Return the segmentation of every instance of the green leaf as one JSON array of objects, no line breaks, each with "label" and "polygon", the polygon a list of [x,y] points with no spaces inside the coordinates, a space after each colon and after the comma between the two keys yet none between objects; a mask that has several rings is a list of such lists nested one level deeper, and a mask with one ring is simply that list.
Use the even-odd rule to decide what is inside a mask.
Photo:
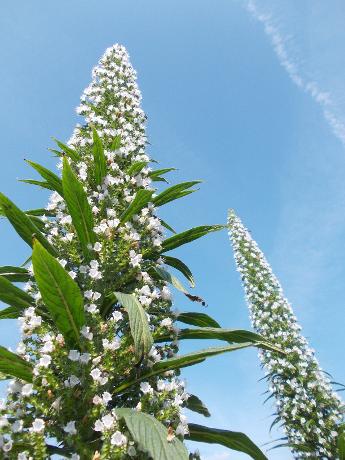
[{"label": "green leaf", "polygon": [[191,271],[186,264],[185,264],[180,260],[176,258],[164,255],[162,258],[165,264],[166,264],[173,267],[182,273],[186,278],[189,282],[191,287],[195,287],[195,284],[193,275]]},{"label": "green leaf", "polygon": [[20,308],[25,308],[36,303],[31,296],[21,289],[14,285],[3,276],[0,275],[0,300],[5,303],[12,306]]},{"label": "green leaf", "polygon": [[208,315],[204,313],[194,312],[182,312],[177,315],[176,320],[184,323],[196,326],[203,327],[208,327],[219,328],[221,327],[217,321],[216,321]]},{"label": "green leaf", "polygon": [[21,379],[27,382],[32,382],[32,366],[26,361],[17,355],[11,352],[4,347],[0,346],[0,372],[6,375],[9,375],[16,378]]},{"label": "green leaf", "polygon": [[209,226],[201,226],[193,228],[181,233],[175,235],[163,241],[162,246],[162,252],[167,252],[187,243],[191,242],[212,232],[218,231],[223,229],[226,227],[223,225],[213,225]]},{"label": "green leaf", "polygon": [[344,432],[340,432],[338,435],[337,446],[338,444],[338,452],[339,460],[345,460],[345,434]]},{"label": "green leaf", "polygon": [[95,176],[96,184],[101,185],[103,184],[103,181],[106,175],[107,169],[107,161],[104,152],[102,141],[99,136],[96,130],[93,128],[93,154],[95,169]]},{"label": "green leaf", "polygon": [[[198,339],[223,340],[229,343],[253,343],[251,344],[271,351],[282,352],[280,348],[276,347],[261,336],[253,332],[239,329],[224,329],[216,327],[201,327],[203,328],[185,329],[178,330],[177,340],[192,339]],[[155,342],[161,342],[169,340],[170,335],[165,335],[163,336],[158,336],[155,340]]]},{"label": "green leaf", "polygon": [[31,276],[27,269],[23,268],[24,267],[7,266],[4,266],[0,267],[0,275],[8,280],[12,282],[26,282],[30,280]]},{"label": "green leaf", "polygon": [[34,209],[26,210],[25,213],[30,216],[46,216],[50,217],[55,216],[55,212],[51,210],[48,210],[44,208],[37,208],[39,209]]},{"label": "green leaf", "polygon": [[153,178],[151,179],[153,180],[157,177],[158,177],[171,171],[176,171],[176,169],[174,168],[163,168],[165,169],[154,170],[149,173],[149,177]]},{"label": "green leaf", "polygon": [[82,185],[72,170],[67,159],[63,158],[63,172],[62,179],[64,195],[68,210],[77,234],[85,259],[90,260],[90,251],[89,245],[93,246],[95,242],[95,235],[93,231],[94,224],[92,212],[88,202],[87,195]]},{"label": "green leaf", "polygon": [[204,404],[197,396],[190,394],[185,404],[185,407],[190,410],[194,412],[196,412],[205,416],[206,417],[210,417],[211,415],[207,408]]},{"label": "green leaf", "polygon": [[38,186],[42,188],[50,190],[54,190],[54,189],[51,184],[50,184],[46,181],[41,181],[30,179],[20,179],[19,182],[21,182],[29,184]]},{"label": "green leaf", "polygon": [[175,288],[184,293],[189,293],[186,289],[178,279],[174,276],[169,273],[169,272],[162,268],[157,266],[152,270],[155,272],[156,276],[154,275],[156,278],[158,274],[158,278],[167,282],[168,282],[175,287]]},{"label": "green leaf", "polygon": [[145,161],[137,161],[139,162],[134,162],[127,170],[127,174],[133,176],[134,176],[140,173],[142,170],[147,164],[147,162]]},{"label": "green leaf", "polygon": [[0,310],[0,320],[3,319],[16,319],[23,315],[23,308],[16,307],[10,306],[10,307]]},{"label": "green leaf", "polygon": [[191,181],[177,184],[168,188],[152,199],[155,206],[161,206],[169,202],[177,199],[183,196],[185,191],[195,185],[202,181],[199,180],[195,181]]},{"label": "green leaf", "polygon": [[167,229],[168,230],[175,234],[176,234],[176,231],[168,224],[164,220],[160,218],[161,225]]},{"label": "green leaf", "polygon": [[56,255],[56,251],[53,247],[42,234],[37,227],[27,215],[22,211],[10,200],[4,195],[0,192],[0,205],[4,213],[16,231],[27,244],[32,247],[33,235],[51,254]]},{"label": "green leaf", "polygon": [[118,134],[117,136],[115,136],[112,142],[110,149],[113,151],[118,150],[121,146],[121,138]]},{"label": "green leaf", "polygon": [[81,160],[81,158],[79,154],[73,149],[68,146],[55,138],[53,138],[53,139],[59,147],[66,155],[72,159],[72,160],[77,162]]},{"label": "green leaf", "polygon": [[234,450],[248,454],[253,460],[268,460],[261,450],[243,433],[211,428],[195,424],[189,424],[189,435],[185,436],[185,438],[193,441],[219,444]]},{"label": "green leaf", "polygon": [[180,440],[176,438],[169,442],[168,439],[168,431],[166,427],[153,416],[143,412],[139,412],[132,409],[120,408],[115,410],[118,417],[124,419],[128,429],[135,442],[138,443],[140,451],[145,451],[153,460],[188,460],[188,453],[186,448]]},{"label": "green leaf", "polygon": [[34,245],[32,258],[34,274],[44,303],[56,325],[58,329],[65,338],[68,344],[79,346],[80,340],[80,330],[85,322],[83,299],[82,294],[77,284],[57,260],[53,257],[42,247],[38,241],[34,241]]},{"label": "green leaf", "polygon": [[136,214],[145,206],[151,201],[153,192],[150,190],[143,189],[139,189],[135,196],[133,200],[128,207],[122,214],[120,218],[120,225],[122,225],[126,222],[131,219],[132,216]]},{"label": "green leaf", "polygon": [[29,160],[25,160],[28,164],[34,168],[51,187],[53,191],[54,190],[61,196],[63,197],[62,181],[61,180],[57,175],[48,169],[36,163]]},{"label": "green leaf", "polygon": [[180,369],[186,367],[203,362],[207,358],[224,353],[238,350],[252,346],[252,343],[241,343],[243,344],[230,345],[219,347],[215,347],[201,350],[187,354],[174,356],[175,357],[154,364],[150,370],[142,374],[138,378],[124,383],[114,390],[115,393],[119,393],[131,386],[141,381],[166,372],[172,370]]},{"label": "green leaf", "polygon": [[148,354],[153,344],[153,340],[151,334],[147,317],[145,311],[137,299],[133,294],[129,294],[118,292],[114,293],[120,304],[124,307],[128,314],[131,332],[134,342],[136,358],[139,359]]}]

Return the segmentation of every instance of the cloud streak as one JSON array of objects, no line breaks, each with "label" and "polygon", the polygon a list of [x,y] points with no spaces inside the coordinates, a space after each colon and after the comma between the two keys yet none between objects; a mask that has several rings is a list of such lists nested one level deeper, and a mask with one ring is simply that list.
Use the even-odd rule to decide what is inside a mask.
[{"label": "cloud streak", "polygon": [[345,122],[337,113],[336,106],[329,92],[323,91],[315,81],[304,78],[302,73],[293,57],[289,55],[287,48],[287,44],[290,38],[283,35],[275,21],[273,15],[261,12],[254,0],[249,0],[246,4],[246,8],[253,18],[258,21],[263,25],[265,33],[269,38],[279,61],[282,67],[284,68],[291,79],[301,90],[310,95],[315,102],[321,106],[325,118],[332,130],[334,134],[342,143],[345,147]]}]

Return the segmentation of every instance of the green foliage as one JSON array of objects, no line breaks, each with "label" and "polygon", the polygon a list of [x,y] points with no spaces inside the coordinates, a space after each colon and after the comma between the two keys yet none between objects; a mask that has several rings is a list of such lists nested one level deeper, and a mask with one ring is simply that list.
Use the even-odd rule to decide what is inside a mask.
[{"label": "green foliage", "polygon": [[34,273],[42,298],[56,326],[70,346],[75,346],[80,347],[80,330],[85,322],[83,298],[79,288],[77,284],[70,276],[56,259],[50,255],[38,241],[35,241],[34,245],[32,258]]},{"label": "green foliage", "polygon": [[97,185],[102,185],[104,179],[106,175],[107,166],[106,161],[106,157],[105,157],[103,145],[101,140],[95,129],[93,129],[93,151],[95,174],[95,180]]},{"label": "green foliage", "polygon": [[21,358],[17,355],[11,352],[4,347],[0,346],[0,372],[7,375],[21,379],[27,382],[32,382],[32,368],[30,364],[26,361]]},{"label": "green foliage", "polygon": [[208,315],[204,313],[196,312],[181,312],[177,315],[176,319],[181,322],[192,325],[202,327],[208,327],[219,328],[221,327],[217,321],[216,321]]},{"label": "green foliage", "polygon": [[185,407],[194,412],[196,412],[205,416],[206,417],[210,417],[211,415],[209,411],[202,401],[196,396],[192,394],[191,394],[187,400]]},{"label": "green foliage", "polygon": [[122,214],[120,217],[120,225],[122,225],[128,221],[144,207],[151,201],[152,196],[153,192],[149,190],[141,189],[139,190],[138,190],[135,197],[131,203],[127,208]]},{"label": "green foliage", "polygon": [[22,309],[34,304],[34,299],[24,291],[14,285],[3,276],[0,275],[0,300],[5,303],[12,306],[17,308]]},{"label": "green foliage", "polygon": [[42,177],[46,182],[50,186],[51,190],[54,190],[62,196],[63,196],[62,182],[60,178],[54,173],[48,169],[36,163],[29,160],[25,161],[36,170]]}]

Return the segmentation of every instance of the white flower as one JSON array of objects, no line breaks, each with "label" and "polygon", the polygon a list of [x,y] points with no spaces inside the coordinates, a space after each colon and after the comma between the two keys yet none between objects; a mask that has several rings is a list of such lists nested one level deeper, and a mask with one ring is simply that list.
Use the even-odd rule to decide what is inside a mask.
[{"label": "white flower", "polygon": [[88,353],[84,353],[80,354],[80,362],[83,364],[87,364],[91,358],[91,355]]},{"label": "white flower", "polygon": [[103,403],[103,399],[100,396],[96,395],[93,398],[93,404],[98,405],[102,404]]},{"label": "white flower", "polygon": [[133,446],[129,446],[127,450],[127,454],[132,457],[136,456],[137,453],[135,447]]},{"label": "white flower", "polygon": [[68,356],[68,358],[72,361],[77,362],[75,361],[79,361],[80,357],[80,352],[76,350],[70,350]]},{"label": "white flower", "polygon": [[28,460],[28,458],[25,452],[22,452],[18,454],[17,460]]},{"label": "white flower", "polygon": [[112,445],[118,446],[119,447],[124,445],[127,443],[127,439],[120,431],[116,431],[112,436],[110,441]]},{"label": "white flower", "polygon": [[93,338],[93,334],[94,333],[90,332],[90,327],[86,326],[83,326],[81,330],[81,334],[88,340],[92,340]]},{"label": "white flower", "polygon": [[45,427],[45,423],[43,419],[37,418],[36,418],[33,423],[31,429],[30,427],[30,431],[38,433],[43,432]]},{"label": "white flower", "polygon": [[165,318],[160,322],[160,326],[165,327],[166,327],[170,328],[172,325],[172,319],[170,318]]},{"label": "white flower", "polygon": [[101,251],[102,249],[102,244],[100,242],[96,242],[94,245],[93,249],[97,252]]},{"label": "white flower", "polygon": [[90,304],[85,306],[85,310],[90,313],[92,314],[100,312],[99,311],[99,310],[96,304],[92,303]]},{"label": "white flower", "polygon": [[74,453],[71,455],[71,460],[80,460],[80,456],[78,454]]},{"label": "white flower", "polygon": [[46,341],[41,349],[41,352],[44,353],[50,353],[54,350],[54,346],[52,341],[48,340],[50,341]]},{"label": "white flower", "polygon": [[104,392],[102,395],[102,399],[104,403],[104,404],[108,404],[112,399],[112,397],[110,393],[108,392]]},{"label": "white flower", "polygon": [[112,319],[116,322],[117,322],[123,319],[123,316],[121,312],[117,311],[116,311],[112,313]]},{"label": "white flower", "polygon": [[104,430],[104,426],[101,420],[96,420],[94,427],[94,431],[98,431],[103,432]]},{"label": "white flower", "polygon": [[30,396],[32,394],[33,390],[33,384],[27,384],[23,385],[21,392],[22,396]]},{"label": "white flower", "polygon": [[151,393],[153,392],[153,388],[151,386],[148,382],[142,382],[140,385],[140,390],[145,394]]},{"label": "white flower", "polygon": [[70,435],[74,435],[78,433],[77,432],[75,425],[76,422],[74,421],[70,421],[63,428],[66,433]]},{"label": "white flower", "polygon": [[68,379],[64,381],[64,383],[65,387],[70,388],[72,388],[80,383],[80,381],[78,377],[74,375],[71,375]]},{"label": "white flower", "polygon": [[46,354],[43,354],[41,358],[40,358],[38,363],[37,366],[40,367],[48,368],[51,363],[52,357]]},{"label": "white flower", "polygon": [[4,452],[8,452],[12,449],[13,445],[13,441],[11,439],[9,440],[4,444],[2,448]]},{"label": "white flower", "polygon": [[113,427],[115,420],[113,416],[109,414],[103,416],[101,420],[106,430],[107,429],[111,429]]},{"label": "white flower", "polygon": [[161,296],[163,300],[171,300],[171,293],[169,289],[165,286],[164,286],[161,291]]},{"label": "white flower", "polygon": [[121,342],[119,338],[115,338],[114,340],[110,342],[108,339],[103,339],[102,342],[103,346],[105,350],[112,350],[112,351],[116,350],[121,347]]}]

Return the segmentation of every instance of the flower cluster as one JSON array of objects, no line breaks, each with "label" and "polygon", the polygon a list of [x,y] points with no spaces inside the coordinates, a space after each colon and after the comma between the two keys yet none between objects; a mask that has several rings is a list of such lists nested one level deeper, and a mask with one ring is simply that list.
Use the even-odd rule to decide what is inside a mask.
[{"label": "flower cluster", "polygon": [[280,345],[286,354],[282,355],[272,351],[260,351],[259,355],[265,368],[271,394],[275,396],[278,416],[275,422],[281,421],[295,458],[336,459],[337,424],[341,419],[341,402],[338,396],[332,389],[329,380],[323,372],[306,340],[301,334],[301,328],[298,324],[291,307],[284,295],[281,287],[259,247],[234,212],[230,211],[228,220],[230,236],[234,250],[237,267],[243,282],[253,327],[263,336],[274,343]]},{"label": "flower cluster", "polygon": [[[163,226],[151,202],[122,226],[119,218],[140,189],[153,190],[150,175],[149,158],[146,152],[145,115],[140,106],[141,96],[136,81],[136,76],[124,47],[116,45],[107,49],[98,66],[93,69],[93,81],[85,90],[76,112],[85,117],[85,124],[76,127],[67,147],[78,154],[79,160],[69,162],[87,194],[93,217],[93,230],[98,240],[90,246],[91,259],[86,263],[64,198],[56,192],[52,193],[42,221],[45,235],[58,252],[60,263],[79,286],[84,296],[86,323],[80,331],[81,350],[71,349],[54,324],[44,316],[45,308],[34,277],[26,284],[25,289],[35,300],[36,306],[26,308],[20,320],[22,338],[16,352],[33,365],[33,384],[15,380],[9,385],[7,399],[0,404],[0,450],[4,458],[23,460],[42,460],[54,455],[54,448],[47,443],[64,445],[66,459],[113,459],[148,458],[135,443],[123,421],[117,417],[115,408],[128,407],[151,414],[170,428],[171,436],[181,438],[188,433],[188,426],[182,409],[188,397],[184,382],[178,378],[177,372],[168,371],[164,377],[152,377],[148,380],[131,386],[125,393],[115,392],[125,379],[132,379],[164,358],[173,356],[177,351],[171,308],[171,294],[166,283],[152,277],[152,268],[164,262],[158,257],[145,258],[145,253],[155,251],[159,253],[163,239]],[[170,334],[172,342],[153,346],[148,355],[138,362],[136,357],[127,314],[120,304],[107,302],[107,294],[117,291],[134,293],[146,312],[152,335]],[[107,171],[101,186],[94,180],[93,129],[102,141],[107,162]]]}]

